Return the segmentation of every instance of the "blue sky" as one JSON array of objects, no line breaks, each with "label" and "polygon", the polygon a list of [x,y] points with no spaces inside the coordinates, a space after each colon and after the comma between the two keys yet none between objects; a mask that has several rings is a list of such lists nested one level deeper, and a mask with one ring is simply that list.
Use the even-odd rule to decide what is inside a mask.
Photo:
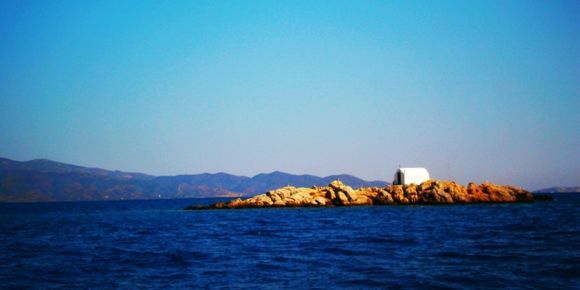
[{"label": "blue sky", "polygon": [[533,189],[555,185],[580,185],[579,53],[580,1],[90,1],[2,1],[0,11],[0,156],[18,160],[46,158],[69,163],[162,175],[189,173],[222,172],[248,176],[273,170],[321,175],[348,173],[367,179],[391,180],[397,165],[427,167],[435,178],[516,184]]}]

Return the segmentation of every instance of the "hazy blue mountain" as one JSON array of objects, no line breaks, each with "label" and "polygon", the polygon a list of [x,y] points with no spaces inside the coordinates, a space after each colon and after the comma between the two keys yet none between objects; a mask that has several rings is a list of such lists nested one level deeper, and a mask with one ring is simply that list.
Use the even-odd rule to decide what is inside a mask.
[{"label": "hazy blue mountain", "polygon": [[326,185],[336,178],[354,187],[369,186],[385,186],[387,182],[375,181],[366,181],[350,175],[336,175],[324,177],[319,177],[311,175],[295,175],[276,171],[271,173],[259,174],[253,177],[238,176],[225,173],[166,176],[155,176],[139,173],[133,173],[86,167],[62,163],[44,159],[39,159],[23,162],[0,158],[0,202],[39,201],[113,200],[128,199],[219,197],[249,196],[262,193],[266,191],[288,185],[309,187],[314,185],[321,186]]},{"label": "hazy blue mountain", "polygon": [[0,170],[17,171],[15,170],[32,171],[55,173],[81,173],[99,176],[108,176],[126,178],[137,178],[144,179],[153,178],[153,176],[140,173],[132,173],[117,171],[113,171],[97,168],[92,168],[73,165],[58,162],[45,159],[38,159],[22,162],[12,160],[4,158],[0,158]]},{"label": "hazy blue mountain", "polygon": [[549,187],[551,188],[546,188],[534,191],[537,193],[579,193],[580,191],[580,187]]}]

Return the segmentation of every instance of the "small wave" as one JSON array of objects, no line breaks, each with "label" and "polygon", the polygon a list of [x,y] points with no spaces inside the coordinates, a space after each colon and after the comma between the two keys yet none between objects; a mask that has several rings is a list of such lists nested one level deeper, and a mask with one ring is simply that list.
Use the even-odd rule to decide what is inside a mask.
[{"label": "small wave", "polygon": [[354,250],[345,248],[333,247],[329,247],[322,250],[325,252],[333,255],[350,256],[368,256],[369,254],[368,252],[361,250]]}]

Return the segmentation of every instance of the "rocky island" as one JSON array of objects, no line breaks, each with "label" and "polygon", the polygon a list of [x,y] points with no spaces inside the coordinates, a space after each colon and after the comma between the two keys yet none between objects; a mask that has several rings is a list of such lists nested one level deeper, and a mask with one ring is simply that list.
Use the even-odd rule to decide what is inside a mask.
[{"label": "rocky island", "polygon": [[531,192],[515,186],[499,185],[487,182],[479,185],[470,182],[466,187],[451,181],[429,180],[417,185],[413,184],[407,185],[389,185],[385,187],[365,187],[354,189],[339,180],[334,180],[328,186],[320,187],[314,186],[309,188],[288,186],[277,189],[246,199],[237,198],[228,202],[221,202],[206,206],[192,206],[185,208],[189,210],[208,209],[270,208],[275,207],[317,207],[340,206],[387,205],[436,204],[496,203],[528,202],[548,199],[544,197],[535,197]]}]

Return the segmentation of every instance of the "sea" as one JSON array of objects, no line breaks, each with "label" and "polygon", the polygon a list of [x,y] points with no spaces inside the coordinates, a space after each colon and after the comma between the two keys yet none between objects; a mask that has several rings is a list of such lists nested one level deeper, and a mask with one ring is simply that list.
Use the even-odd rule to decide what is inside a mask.
[{"label": "sea", "polygon": [[0,289],[167,289],[362,289],[580,289],[580,194],[554,194],[555,201],[511,204],[433,205],[425,206],[376,206],[354,207],[217,210],[185,211],[184,206],[213,203],[217,199],[198,199],[0,204]]}]

